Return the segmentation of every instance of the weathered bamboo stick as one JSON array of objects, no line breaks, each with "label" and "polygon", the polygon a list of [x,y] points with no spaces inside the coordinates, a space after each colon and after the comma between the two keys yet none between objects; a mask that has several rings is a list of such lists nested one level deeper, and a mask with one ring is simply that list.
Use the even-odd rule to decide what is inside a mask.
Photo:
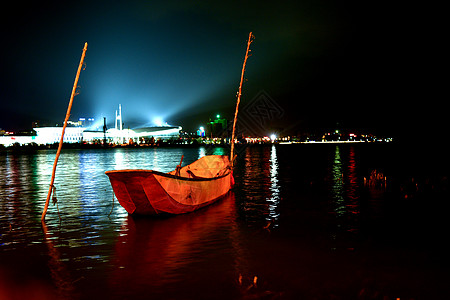
[{"label": "weathered bamboo stick", "polygon": [[44,209],[41,218],[41,222],[45,222],[45,218],[48,208],[50,199],[55,178],[57,164],[61,151],[63,143],[64,135],[68,120],[69,119],[74,97],[76,93],[76,89],[83,64],[88,45],[86,41],[84,46],[81,58],[75,79],[66,115],[64,123],[58,148],[53,166],[52,176],[48,193]]},{"label": "weathered bamboo stick", "polygon": [[232,134],[231,145],[231,150],[230,157],[231,165],[233,168],[234,164],[234,149],[235,133],[235,129],[240,101],[242,92],[242,84],[243,86],[245,68],[248,57],[250,45],[253,41],[254,37],[250,31],[249,35],[246,53],[242,69],[241,76],[240,84],[237,96],[237,100],[234,119],[233,124]]}]

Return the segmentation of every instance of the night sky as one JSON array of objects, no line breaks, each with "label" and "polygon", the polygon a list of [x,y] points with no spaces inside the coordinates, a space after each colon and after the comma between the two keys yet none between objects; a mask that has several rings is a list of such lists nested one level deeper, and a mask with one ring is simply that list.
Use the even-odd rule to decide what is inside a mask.
[{"label": "night sky", "polygon": [[81,72],[79,94],[75,99],[71,119],[93,117],[101,123],[106,116],[109,126],[113,126],[115,109],[122,104],[125,127],[151,126],[157,118],[193,131],[217,114],[232,118],[248,34],[252,31],[255,37],[247,67],[242,99],[243,108],[261,94],[268,96],[278,109],[278,114],[268,117],[265,125],[283,134],[294,134],[336,126],[365,129],[381,135],[400,137],[428,134],[438,137],[447,131],[444,78],[438,71],[442,68],[446,73],[441,55],[444,36],[438,33],[443,27],[440,8],[408,3],[402,4],[389,1],[363,3],[356,1],[299,0],[294,2],[268,1],[187,2],[183,1],[60,1],[48,4],[43,2],[11,3],[1,9],[1,36],[0,127],[7,130],[30,129],[33,121],[39,120],[41,124],[61,123],[64,118],[84,42],[88,42],[85,70]]}]

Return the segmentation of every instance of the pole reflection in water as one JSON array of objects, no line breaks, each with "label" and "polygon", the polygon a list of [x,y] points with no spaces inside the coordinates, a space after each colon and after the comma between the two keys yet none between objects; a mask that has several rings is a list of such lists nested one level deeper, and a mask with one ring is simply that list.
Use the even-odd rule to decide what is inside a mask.
[{"label": "pole reflection in water", "polygon": [[61,256],[59,250],[55,246],[53,242],[54,238],[50,232],[49,233],[48,227],[45,222],[42,222],[42,228],[44,235],[46,246],[47,244],[49,258],[48,265],[54,285],[56,289],[56,295],[46,295],[50,298],[63,299],[71,299],[75,298],[74,296],[75,288],[73,284],[73,280],[70,278],[70,274],[63,262],[61,260]]}]

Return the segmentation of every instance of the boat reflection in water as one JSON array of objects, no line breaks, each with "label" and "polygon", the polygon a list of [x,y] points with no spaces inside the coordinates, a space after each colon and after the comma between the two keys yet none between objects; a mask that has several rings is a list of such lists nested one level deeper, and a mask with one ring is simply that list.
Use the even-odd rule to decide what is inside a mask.
[{"label": "boat reflection in water", "polygon": [[[168,298],[180,295],[180,291],[193,296],[198,286],[199,281],[204,282],[202,294],[226,293],[228,295],[233,284],[229,281],[230,273],[235,272],[234,259],[235,252],[233,238],[236,229],[235,218],[236,213],[234,192],[229,192],[224,198],[209,207],[200,210],[194,213],[165,218],[128,217],[124,222],[115,246],[115,254],[112,259],[113,270],[110,280],[110,287],[119,291],[123,297],[141,294],[144,295],[150,293],[154,297],[163,296]],[[225,266],[228,272],[222,272]]]}]

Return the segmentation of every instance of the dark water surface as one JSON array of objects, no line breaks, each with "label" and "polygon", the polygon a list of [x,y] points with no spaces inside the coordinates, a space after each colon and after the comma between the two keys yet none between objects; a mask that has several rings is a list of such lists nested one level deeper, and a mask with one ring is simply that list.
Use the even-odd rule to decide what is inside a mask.
[{"label": "dark water surface", "polygon": [[[61,223],[56,206],[51,205],[46,220],[46,226],[41,227],[40,218],[48,190],[55,150],[41,150],[30,153],[4,151],[0,153],[0,299],[137,299],[448,299],[449,266],[448,251],[448,171],[437,156],[432,157],[394,144],[352,145],[284,145],[238,148],[239,157],[235,171],[236,186],[229,195],[214,205],[190,214],[166,218],[134,218],[129,216],[113,197],[112,190],[104,171],[111,169],[142,168],[170,171],[178,164],[182,154],[186,165],[207,154],[228,154],[228,148],[162,148],[83,150],[63,150],[58,166],[55,184]],[[378,174],[378,180],[371,180],[371,175]]]}]

